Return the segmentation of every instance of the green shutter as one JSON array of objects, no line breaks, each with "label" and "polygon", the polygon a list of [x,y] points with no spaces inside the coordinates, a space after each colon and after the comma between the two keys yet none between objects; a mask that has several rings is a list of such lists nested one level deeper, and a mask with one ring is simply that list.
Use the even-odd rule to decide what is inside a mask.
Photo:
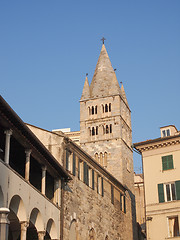
[{"label": "green shutter", "polygon": [[176,196],[177,200],[180,200],[180,181],[176,181],[175,183],[176,189]]},{"label": "green shutter", "polygon": [[104,187],[103,184],[104,186],[103,182],[103,178],[101,178],[102,184],[102,196],[104,196]]},{"label": "green shutter", "polygon": [[163,170],[167,170],[168,169],[167,164],[167,159],[165,155],[163,158],[162,156],[162,168]]},{"label": "green shutter", "polygon": [[167,156],[163,156],[162,159],[162,169],[165,170],[173,169],[174,168],[173,163],[173,155],[169,155]]},{"label": "green shutter", "polygon": [[94,170],[92,168],[92,188],[94,191]]},{"label": "green shutter", "polygon": [[170,155],[168,157],[167,155],[168,163],[168,169],[173,169],[174,168],[173,165],[173,157],[174,156]]},{"label": "green shutter", "polygon": [[73,174],[75,177],[76,173],[76,156],[73,152]]},{"label": "green shutter", "polygon": [[85,184],[87,181],[87,165],[85,161],[84,163],[84,178],[83,179]]},{"label": "green shutter", "polygon": [[126,199],[124,195],[124,213],[126,213]]},{"label": "green shutter", "polygon": [[164,188],[163,184],[158,184],[158,193],[159,199],[159,203],[161,203],[165,201],[164,198]]}]

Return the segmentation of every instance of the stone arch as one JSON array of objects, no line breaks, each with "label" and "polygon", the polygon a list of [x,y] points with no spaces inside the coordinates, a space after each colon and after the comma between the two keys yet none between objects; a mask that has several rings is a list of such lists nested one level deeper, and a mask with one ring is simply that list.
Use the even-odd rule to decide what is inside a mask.
[{"label": "stone arch", "polygon": [[51,238],[52,239],[57,239],[57,231],[55,223],[53,220],[54,219],[49,219],[46,226],[46,231],[49,235]]},{"label": "stone arch", "polygon": [[95,153],[95,159],[98,163],[98,153]]},{"label": "stone arch", "polygon": [[0,207],[4,207],[4,197],[3,192],[1,186],[0,187]]},{"label": "stone arch", "polygon": [[26,211],[23,200],[21,198],[19,195],[14,195],[11,200],[9,205],[9,209],[13,212],[14,212],[17,217],[18,218],[20,222],[27,221],[27,216]]},{"label": "stone arch", "polygon": [[95,236],[95,232],[94,228],[91,228],[89,232],[89,240],[95,240],[96,239]]},{"label": "stone arch", "polygon": [[70,226],[69,235],[69,240],[77,240],[77,223],[75,219],[74,218],[71,222]]},{"label": "stone arch", "polygon": [[40,212],[37,208],[35,208],[31,211],[30,218],[30,222],[34,225],[38,232],[43,231],[44,231],[44,224],[42,216]]}]

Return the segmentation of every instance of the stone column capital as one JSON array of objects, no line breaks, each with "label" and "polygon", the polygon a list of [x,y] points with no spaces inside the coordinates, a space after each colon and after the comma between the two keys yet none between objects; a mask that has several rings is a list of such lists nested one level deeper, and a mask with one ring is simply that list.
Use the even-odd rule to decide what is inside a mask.
[{"label": "stone column capital", "polygon": [[42,165],[44,166],[42,166],[42,171],[46,171],[47,170],[47,166]]},{"label": "stone column capital", "polygon": [[32,151],[31,149],[25,149],[25,153],[27,157],[29,157]]},{"label": "stone column capital", "polygon": [[8,129],[4,131],[5,134],[11,136],[13,132],[12,129]]},{"label": "stone column capital", "polygon": [[44,240],[44,237],[46,233],[45,231],[41,231],[37,232],[38,236],[38,240]]},{"label": "stone column capital", "polygon": [[20,222],[21,226],[21,231],[26,231],[29,225],[29,222],[25,221],[22,221]]},{"label": "stone column capital", "polygon": [[9,224],[10,223],[8,219],[8,215],[10,211],[8,208],[0,208],[0,224],[4,223],[5,224]]}]

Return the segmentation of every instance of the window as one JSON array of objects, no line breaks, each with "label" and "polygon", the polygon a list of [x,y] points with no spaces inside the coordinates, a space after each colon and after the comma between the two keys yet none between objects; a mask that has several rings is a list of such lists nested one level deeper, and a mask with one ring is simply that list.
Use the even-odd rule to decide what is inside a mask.
[{"label": "window", "polygon": [[158,189],[159,203],[164,202],[166,202],[176,200],[180,200],[180,181],[175,181],[175,182],[160,184],[158,184]]},{"label": "window", "polygon": [[78,164],[78,178],[81,180],[83,180],[83,161],[79,159]]},{"label": "window", "polygon": [[89,167],[85,161],[84,164],[84,169],[83,167],[84,171],[83,173],[84,173],[83,177],[84,176],[83,180],[86,185],[89,185]]},{"label": "window", "polygon": [[162,159],[162,169],[163,171],[167,170],[172,169],[174,168],[173,163],[173,155],[169,155],[167,156],[163,156]]},{"label": "window", "polygon": [[95,114],[97,114],[97,106],[95,106]]},{"label": "window", "polygon": [[111,203],[114,204],[114,188],[111,184]]},{"label": "window", "polygon": [[168,236],[171,237],[175,237],[180,236],[179,227],[179,225],[178,216],[174,216],[172,217],[168,217]]},{"label": "window", "polygon": [[68,150],[66,150],[66,169],[71,172],[72,170],[72,153]]},{"label": "window", "polygon": [[168,128],[167,130],[163,130],[162,133],[162,135],[163,137],[170,136],[170,130]]},{"label": "window", "polygon": [[104,195],[104,191],[103,182],[103,178],[102,177],[98,175],[97,178],[97,190],[98,194],[102,195],[103,197]]}]

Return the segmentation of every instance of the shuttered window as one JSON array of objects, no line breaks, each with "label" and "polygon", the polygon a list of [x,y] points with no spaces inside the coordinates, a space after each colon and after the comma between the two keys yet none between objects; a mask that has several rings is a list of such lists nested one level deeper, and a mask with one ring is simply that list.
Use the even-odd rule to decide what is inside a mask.
[{"label": "shuttered window", "polygon": [[124,213],[126,213],[126,197],[124,195]]},{"label": "shuttered window", "polygon": [[104,187],[103,178],[101,178],[102,183],[101,181],[102,192],[102,196],[104,196]]},{"label": "shuttered window", "polygon": [[67,149],[66,152],[66,168],[68,171],[70,166],[69,165],[69,161],[70,153]]},{"label": "shuttered window", "polygon": [[164,188],[163,184],[158,184],[158,193],[159,199],[159,203],[161,203],[165,201],[164,198]]},{"label": "shuttered window", "polygon": [[111,203],[114,204],[114,188],[111,184]]},{"label": "shuttered window", "polygon": [[167,156],[163,156],[162,159],[162,169],[165,170],[173,169],[174,168],[173,163],[173,155],[169,155]]},{"label": "shuttered window", "polygon": [[176,194],[177,200],[180,200],[180,181],[176,181],[175,183],[176,189]]},{"label": "shuttered window", "polygon": [[84,175],[83,173],[84,178],[85,179],[83,179],[85,184],[88,185],[89,185],[89,167],[85,161],[84,164],[84,170],[83,171]]},{"label": "shuttered window", "polygon": [[123,197],[122,193],[120,193],[120,209],[122,212],[122,197]]},{"label": "shuttered window", "polygon": [[75,177],[76,173],[76,156],[73,152],[73,174]]},{"label": "shuttered window", "polygon": [[94,191],[94,170],[92,168],[92,188]]}]

